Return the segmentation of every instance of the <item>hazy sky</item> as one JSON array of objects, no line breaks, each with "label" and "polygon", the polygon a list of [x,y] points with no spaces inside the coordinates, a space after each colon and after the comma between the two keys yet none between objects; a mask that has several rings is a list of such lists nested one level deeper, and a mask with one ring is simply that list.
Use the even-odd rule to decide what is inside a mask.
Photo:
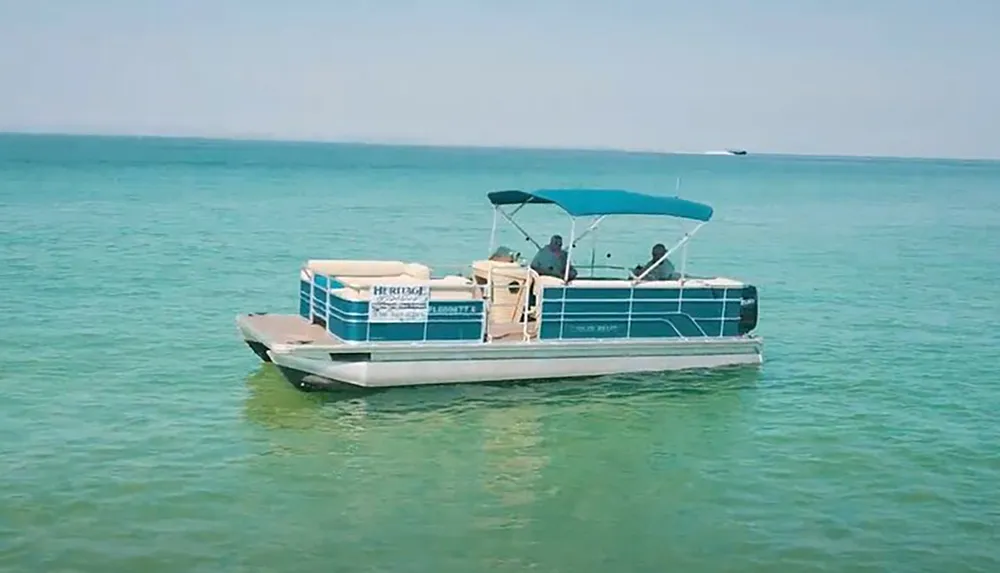
[{"label": "hazy sky", "polygon": [[231,136],[467,144],[621,148],[690,151],[736,147],[769,152],[1000,157],[1000,0],[685,0],[492,0],[0,0],[0,130]]}]

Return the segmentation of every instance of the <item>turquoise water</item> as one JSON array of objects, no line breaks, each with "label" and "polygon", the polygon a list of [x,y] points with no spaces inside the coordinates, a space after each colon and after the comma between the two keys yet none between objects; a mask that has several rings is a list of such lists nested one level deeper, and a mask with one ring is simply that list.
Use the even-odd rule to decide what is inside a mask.
[{"label": "turquoise water", "polygon": [[[1000,163],[826,158],[674,156],[169,140],[1,136],[0,149],[0,393],[0,570],[9,571],[650,571],[949,571],[1000,571],[1000,426],[996,360],[1000,346]],[[717,215],[691,245],[689,271],[736,276],[759,285],[766,364],[761,368],[540,385],[398,389],[366,396],[301,395],[259,362],[237,337],[233,320],[240,311],[296,312],[298,267],[305,258],[397,258],[422,261],[445,273],[486,254],[491,219],[484,193],[497,188],[573,185],[626,187],[672,194],[680,179],[680,195],[713,204]],[[625,266],[643,261],[651,243],[677,237],[673,222],[618,220],[603,226],[597,247]],[[541,207],[526,216],[527,229],[540,236],[568,230],[568,219]],[[530,254],[515,232],[505,230],[505,243]]]}]

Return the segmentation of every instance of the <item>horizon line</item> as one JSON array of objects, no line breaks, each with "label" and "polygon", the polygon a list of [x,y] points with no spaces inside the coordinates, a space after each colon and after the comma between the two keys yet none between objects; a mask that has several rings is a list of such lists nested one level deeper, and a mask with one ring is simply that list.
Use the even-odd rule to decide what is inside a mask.
[{"label": "horizon line", "polygon": [[753,156],[848,159],[873,159],[974,162],[1000,162],[1000,157],[967,157],[955,156],[951,157],[912,155],[870,155],[839,153],[822,154],[766,151],[755,151],[742,147],[726,147],[696,151],[668,150],[644,148],[567,146],[551,145],[535,145],[436,143],[431,141],[354,138],[289,138],[264,134],[226,135],[206,135],[134,132],[81,132],[49,130],[0,130],[0,136],[96,137],[100,138],[189,140],[215,142],[278,143],[331,145],[357,145],[381,147],[400,147],[430,149],[469,149],[511,151],[538,151],[600,153],[614,153],[636,155],[671,155],[716,156],[721,152],[733,149],[746,150],[746,157]]}]

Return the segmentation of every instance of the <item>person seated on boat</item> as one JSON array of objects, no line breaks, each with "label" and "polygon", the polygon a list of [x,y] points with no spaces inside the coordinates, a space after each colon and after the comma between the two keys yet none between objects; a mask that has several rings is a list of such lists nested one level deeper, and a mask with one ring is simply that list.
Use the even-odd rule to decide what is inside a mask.
[{"label": "person seated on boat", "polygon": [[510,249],[504,246],[499,246],[489,258],[492,261],[513,263],[511,262],[516,262],[517,254]]},{"label": "person seated on boat", "polygon": [[664,258],[660,264],[656,266],[656,262],[667,253],[666,247],[662,244],[658,243],[652,247],[651,258],[645,265],[639,265],[633,270],[633,274],[636,278],[652,266],[652,268],[642,280],[675,280],[679,278],[679,274],[676,272],[675,268],[668,258]]},{"label": "person seated on boat", "polygon": [[[552,276],[563,279],[566,274],[566,270],[568,262],[568,255],[566,251],[562,249],[562,237],[559,235],[553,235],[550,240],[549,244],[539,250],[531,262],[531,268],[540,275]],[[569,263],[569,280],[574,280],[577,275],[576,269]]]}]

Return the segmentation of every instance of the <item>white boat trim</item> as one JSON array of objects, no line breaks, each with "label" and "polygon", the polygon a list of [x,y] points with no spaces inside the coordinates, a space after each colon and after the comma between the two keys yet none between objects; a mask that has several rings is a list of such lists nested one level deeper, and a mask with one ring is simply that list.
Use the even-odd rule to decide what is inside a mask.
[{"label": "white boat trim", "polygon": [[[760,365],[762,355],[752,352],[719,354],[715,353],[683,353],[637,356],[600,357],[584,356],[461,359],[452,357],[446,360],[431,359],[417,360],[327,361],[291,354],[269,352],[271,359],[293,383],[306,375],[320,377],[311,385],[322,386],[324,381],[369,388],[447,384],[582,378],[624,374],[647,373],[741,365]],[[288,370],[300,375],[290,376]]]}]

